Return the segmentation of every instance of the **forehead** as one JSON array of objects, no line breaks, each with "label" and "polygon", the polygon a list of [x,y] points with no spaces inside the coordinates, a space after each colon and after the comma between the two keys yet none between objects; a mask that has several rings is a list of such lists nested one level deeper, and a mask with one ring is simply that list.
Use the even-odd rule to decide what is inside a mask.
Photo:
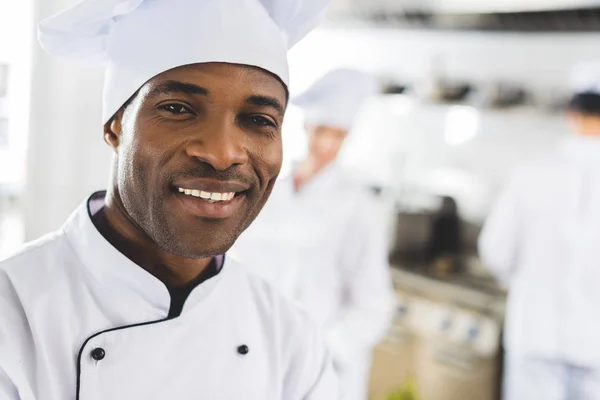
[{"label": "forehead", "polygon": [[144,85],[140,92],[145,97],[155,88],[168,81],[184,82],[196,85],[206,89],[209,96],[222,94],[231,96],[235,95],[240,97],[261,96],[276,97],[285,105],[287,97],[287,90],[282,81],[272,74],[258,67],[226,63],[203,63],[179,67],[162,73],[153,78]]}]

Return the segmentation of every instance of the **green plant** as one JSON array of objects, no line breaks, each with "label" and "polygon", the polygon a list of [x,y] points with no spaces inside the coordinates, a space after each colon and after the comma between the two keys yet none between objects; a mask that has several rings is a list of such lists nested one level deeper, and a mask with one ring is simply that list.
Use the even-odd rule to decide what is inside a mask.
[{"label": "green plant", "polygon": [[420,400],[418,393],[416,381],[412,378],[409,378],[403,385],[402,387],[395,391],[389,394],[386,400]]}]

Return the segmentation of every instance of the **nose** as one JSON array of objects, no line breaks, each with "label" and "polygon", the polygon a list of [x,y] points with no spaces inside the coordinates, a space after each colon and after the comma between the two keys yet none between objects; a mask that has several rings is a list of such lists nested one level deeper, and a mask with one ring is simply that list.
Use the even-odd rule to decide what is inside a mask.
[{"label": "nose", "polygon": [[248,155],[244,145],[243,133],[239,131],[235,124],[222,123],[220,124],[214,124],[207,130],[197,135],[195,139],[188,143],[186,150],[187,155],[200,161],[211,165],[215,170],[224,171],[236,165],[244,164],[248,162]]}]

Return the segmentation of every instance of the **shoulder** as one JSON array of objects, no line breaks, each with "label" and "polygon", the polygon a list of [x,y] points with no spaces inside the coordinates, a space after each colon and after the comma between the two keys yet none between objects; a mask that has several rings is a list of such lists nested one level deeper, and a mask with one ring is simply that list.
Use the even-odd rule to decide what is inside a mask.
[{"label": "shoulder", "polygon": [[347,201],[351,200],[354,207],[361,207],[367,204],[375,203],[376,197],[365,182],[363,182],[356,178],[355,174],[350,169],[339,167],[334,171],[335,175],[335,190],[345,196],[345,200]]},{"label": "shoulder", "polygon": [[284,378],[284,398],[330,399],[337,390],[337,384],[330,355],[321,332],[316,323],[310,318],[306,312],[288,300],[266,281],[248,272],[238,262],[231,262],[228,267],[248,289],[252,296],[251,300],[258,310],[259,318],[263,323],[268,325],[270,342],[273,347],[278,348],[282,363],[281,367]]},{"label": "shoulder", "polygon": [[505,187],[506,191],[526,194],[536,193],[542,190],[555,188],[558,182],[562,182],[570,177],[571,166],[567,159],[557,154],[537,159],[529,163],[521,165],[515,169],[509,178]]},{"label": "shoulder", "polygon": [[4,301],[5,306],[12,304],[13,306],[20,307],[43,301],[39,294],[60,293],[64,288],[72,271],[67,270],[69,256],[74,257],[73,253],[68,251],[69,245],[66,236],[60,231],[45,236],[27,244],[17,252],[0,262],[0,299]]},{"label": "shoulder", "polygon": [[234,277],[236,284],[237,290],[246,292],[251,298],[253,304],[258,308],[263,320],[271,320],[275,319],[279,322],[285,322],[281,325],[295,329],[304,329],[305,327],[312,330],[314,324],[308,315],[300,308],[287,299],[281,292],[261,277],[254,273],[242,263],[237,260],[235,256],[230,256],[227,257],[226,266],[229,270],[229,274]]},{"label": "shoulder", "polygon": [[42,237],[26,244],[16,252],[0,261],[0,273],[16,277],[29,276],[42,272],[49,264],[57,260],[57,257],[66,244],[66,237],[62,231],[57,231]]},{"label": "shoulder", "polygon": [[562,168],[567,164],[565,159],[559,155],[557,156],[550,156],[538,159],[526,164],[520,166],[517,170],[519,174],[525,177],[538,176],[543,175],[547,175],[556,171]]},{"label": "shoulder", "polygon": [[55,290],[52,280],[58,274],[54,274],[47,261],[55,259],[63,237],[59,233],[54,233],[27,244],[16,253],[0,262],[0,346],[8,345],[13,347],[19,345],[13,341],[17,338],[28,337],[29,327],[26,316],[32,311],[29,306],[29,299],[37,296],[39,299],[37,303],[47,301],[47,297],[40,296],[40,293],[47,293],[48,286]]},{"label": "shoulder", "polygon": [[285,338],[286,348],[290,351],[299,351],[303,347],[318,347],[324,341],[320,336],[320,330],[310,316],[301,308],[289,300],[267,281],[247,270],[239,263],[229,257],[227,266],[231,275],[236,275],[238,293],[245,292],[251,297],[247,299],[255,308],[260,320],[269,325],[273,331],[273,337]]}]

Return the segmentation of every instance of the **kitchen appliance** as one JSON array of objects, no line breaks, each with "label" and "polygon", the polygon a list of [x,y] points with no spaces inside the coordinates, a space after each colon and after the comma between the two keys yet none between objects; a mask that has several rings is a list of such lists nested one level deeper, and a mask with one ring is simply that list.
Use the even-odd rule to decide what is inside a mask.
[{"label": "kitchen appliance", "polygon": [[370,400],[386,400],[409,383],[414,381],[418,398],[422,400],[462,400],[466,399],[495,400],[500,399],[501,361],[501,338],[506,294],[489,275],[475,273],[470,276],[453,276],[446,279],[437,279],[422,273],[393,267],[392,272],[397,295],[398,305],[395,320],[388,336],[374,351],[370,393]]}]

